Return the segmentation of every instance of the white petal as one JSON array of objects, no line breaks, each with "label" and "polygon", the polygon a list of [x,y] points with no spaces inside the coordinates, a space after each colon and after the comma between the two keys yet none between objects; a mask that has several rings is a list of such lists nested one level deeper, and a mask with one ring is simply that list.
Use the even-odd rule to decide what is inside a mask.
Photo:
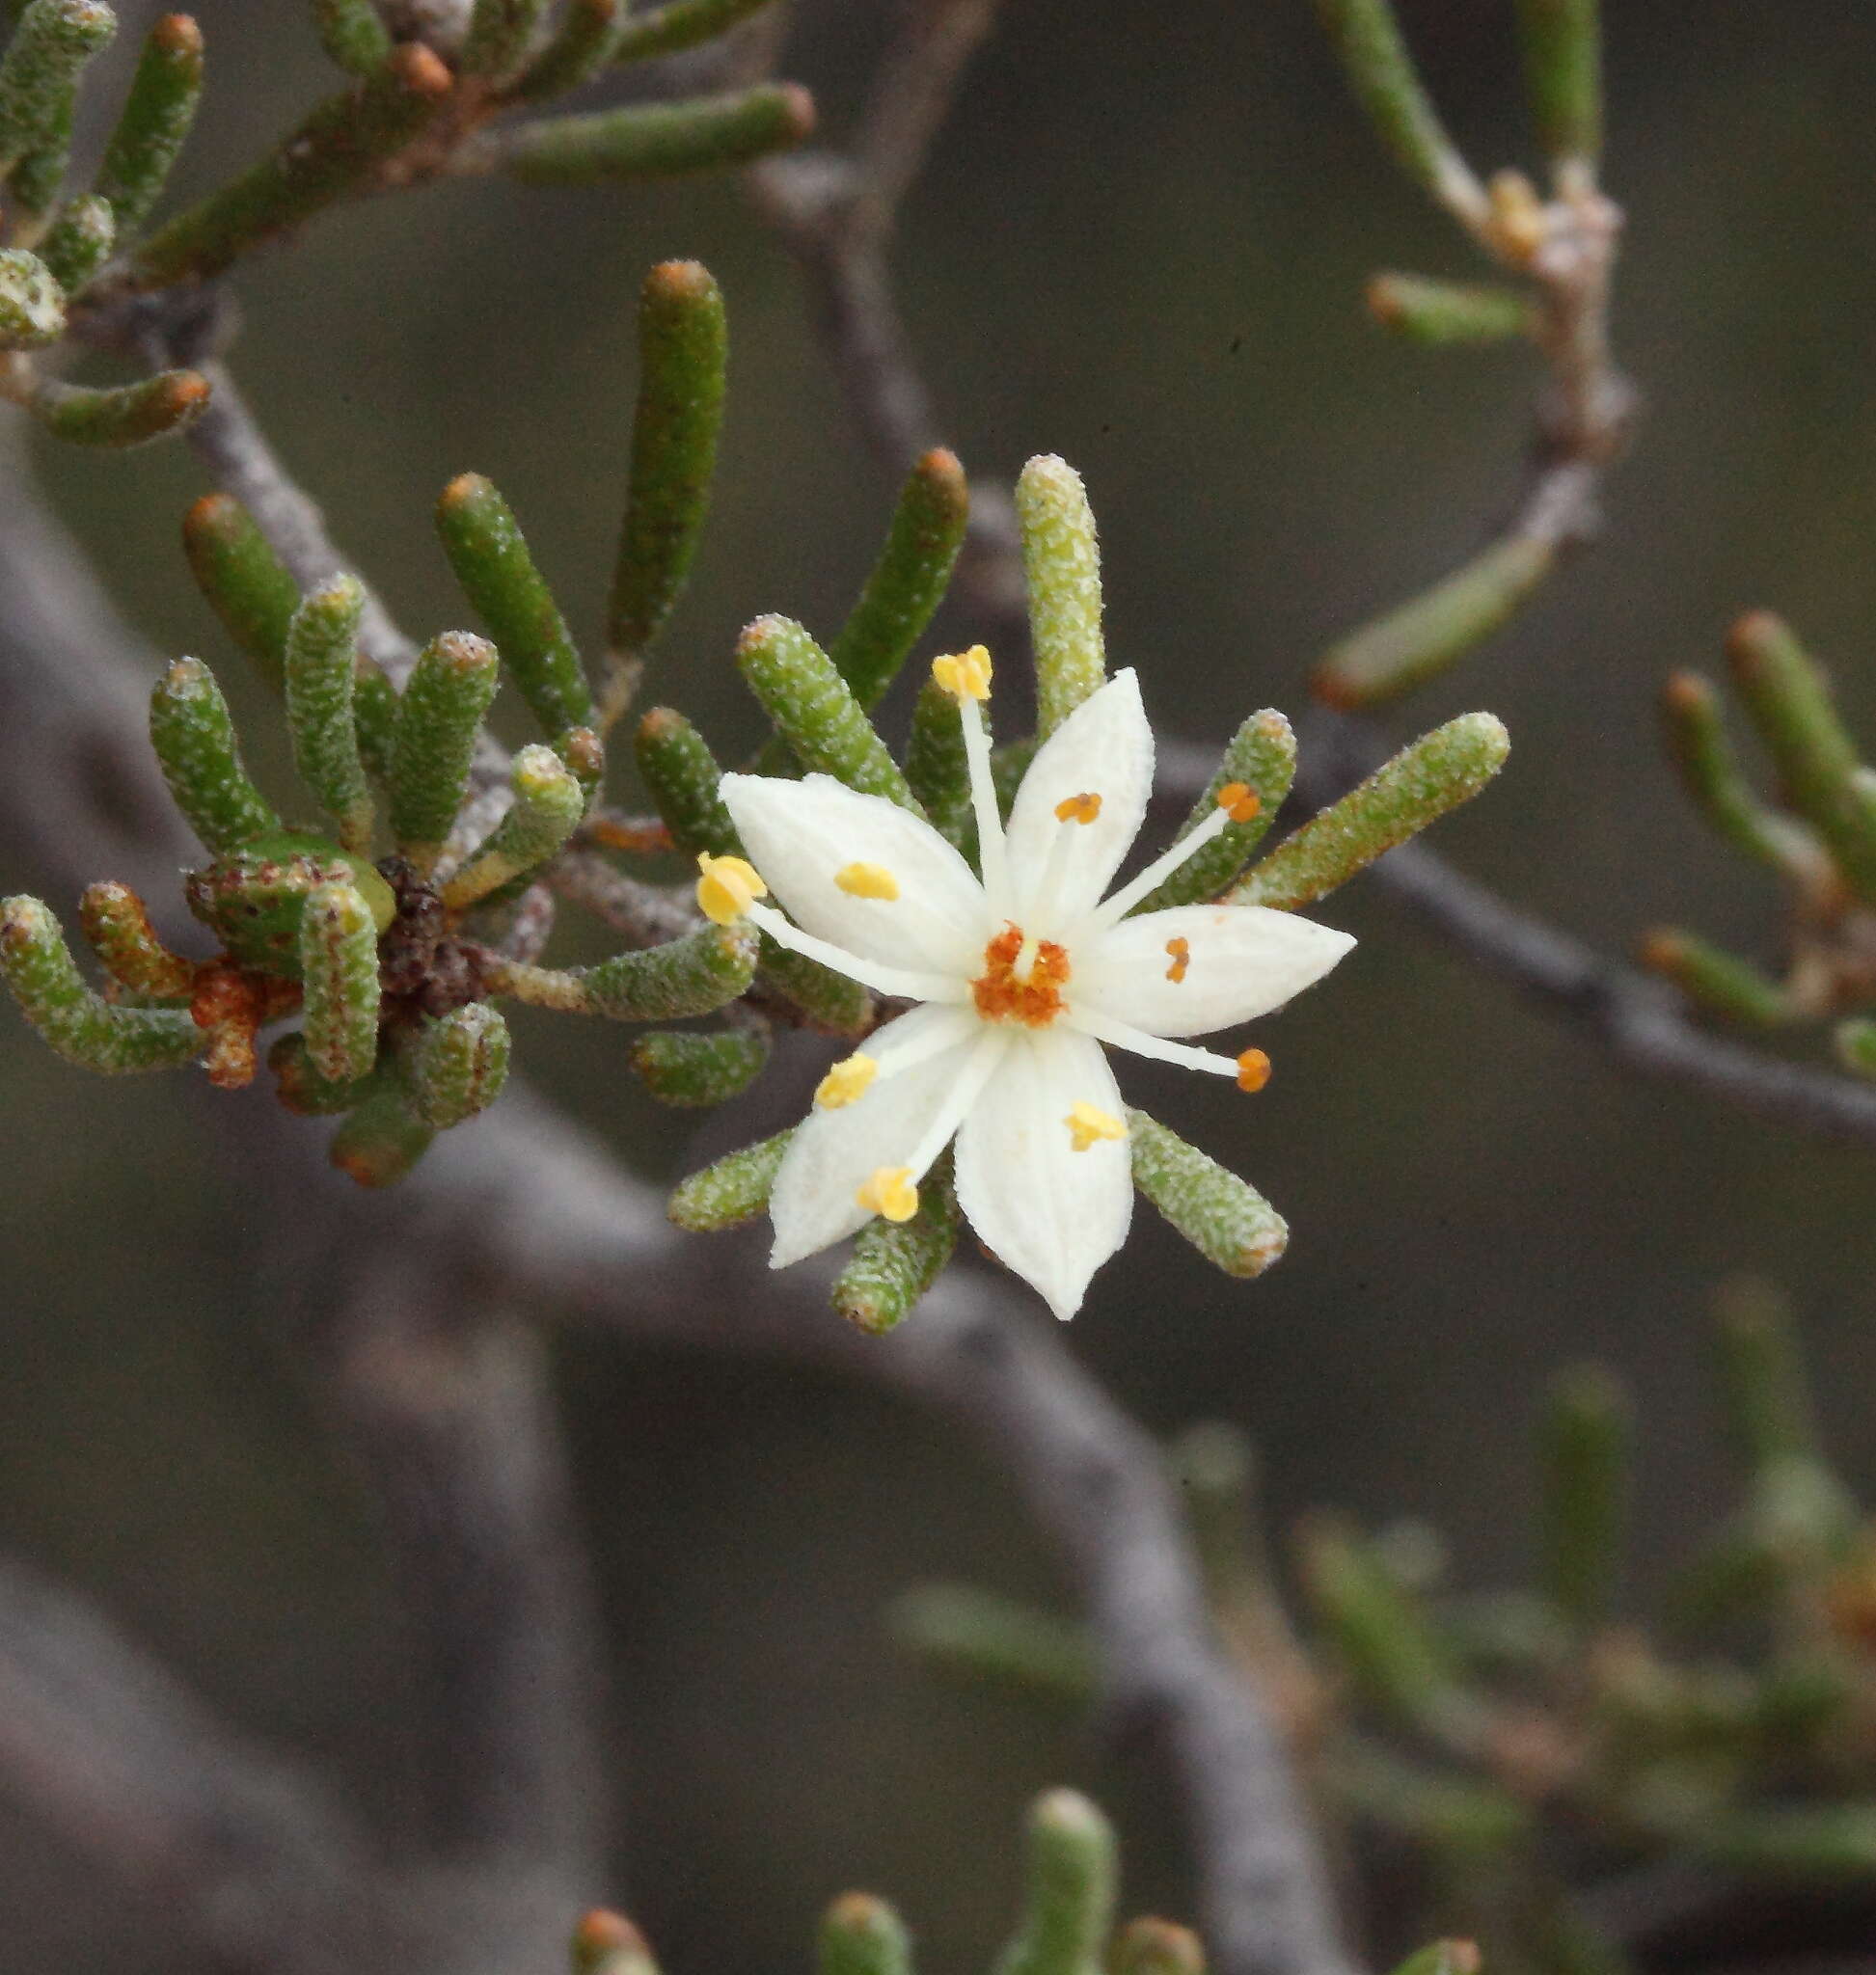
[{"label": "white petal", "polygon": [[[1351,935],[1292,914],[1262,906],[1192,906],[1134,916],[1078,945],[1072,956],[1071,1010],[1085,1009],[1160,1037],[1207,1034],[1268,1013],[1327,974],[1355,943]],[[1183,979],[1173,980],[1175,956],[1168,942],[1186,941]]]},{"label": "white petal", "polygon": [[[892,801],[854,791],[829,776],[816,773],[800,780],[728,773],[720,784],[724,800],[752,863],[794,920],[805,931],[865,959],[968,978],[981,971],[984,947],[992,931],[980,883],[958,851],[930,826]],[[900,891],[893,901],[851,896],[834,883],[836,873],[856,861],[881,865],[892,874]]]},{"label": "white petal", "polygon": [[[1115,876],[1144,819],[1153,777],[1154,745],[1133,671],[1124,670],[1076,708],[1041,747],[1018,790],[1008,831],[1008,855],[1019,919],[1026,933],[1052,937],[1093,909]],[[1101,797],[1100,813],[1092,823],[1061,822],[1054,812],[1065,799],[1084,793]]]},{"label": "white petal", "polygon": [[1124,1103],[1101,1047],[1086,1037],[1058,1026],[1017,1036],[992,1082],[959,1129],[956,1173],[959,1202],[976,1232],[1003,1262],[1039,1290],[1058,1317],[1067,1319],[1077,1310],[1092,1273],[1124,1243],[1130,1219],[1133,1190],[1127,1140],[1100,1141],[1076,1152],[1066,1120],[1077,1101],[1085,1100],[1119,1120],[1125,1117]]},{"label": "white petal", "polygon": [[973,1047],[985,1035],[985,1025],[973,1015],[953,1007],[919,1007],[881,1027],[862,1047],[879,1058],[890,1048],[938,1041],[934,1028],[949,1027],[956,1043],[898,1073],[881,1075],[858,1100],[837,1109],[813,1109],[794,1133],[777,1174],[770,1204],[775,1237],[770,1265],[779,1269],[856,1231],[872,1215],[855,1200],[857,1191],[878,1168],[904,1165],[957,1086]]}]

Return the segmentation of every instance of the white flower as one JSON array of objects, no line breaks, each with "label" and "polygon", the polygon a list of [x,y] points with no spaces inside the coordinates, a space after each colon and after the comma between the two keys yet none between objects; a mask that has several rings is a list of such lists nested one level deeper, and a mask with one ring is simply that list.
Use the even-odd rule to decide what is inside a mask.
[{"label": "white flower", "polygon": [[[1271,908],[1209,905],[1126,915],[1253,799],[1241,785],[1226,790],[1217,812],[1134,879],[1102,900],[1146,815],[1155,753],[1134,673],[1125,670],[1086,700],[1041,747],[1019,788],[1006,833],[997,814],[980,700],[988,696],[989,660],[981,647],[933,667],[959,701],[982,855],[982,881],[949,841],[902,807],[817,773],[799,780],[727,774],[720,791],[751,860],[707,858],[699,896],[713,918],[746,914],[777,941],[884,995],[921,1004],[885,1024],[827,1075],[784,1156],[772,1195],[775,1268],[790,1264],[854,1233],[875,1213],[903,1222],[917,1209],[917,1182],[955,1136],[957,1199],[979,1237],[1066,1319],[1078,1308],[1091,1276],[1127,1237],[1133,1191],[1124,1106],[1101,1044],[1261,1086],[1269,1065],[1257,1049],[1233,1058],[1167,1039],[1208,1033],[1272,1011],[1331,969],[1354,943],[1347,934]],[[769,886],[791,917],[756,902]]]}]

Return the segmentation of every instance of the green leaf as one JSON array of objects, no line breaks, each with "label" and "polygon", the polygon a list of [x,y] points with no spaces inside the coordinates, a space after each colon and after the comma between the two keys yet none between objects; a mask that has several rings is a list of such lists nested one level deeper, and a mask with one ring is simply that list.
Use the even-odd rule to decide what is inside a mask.
[{"label": "green leaf", "polygon": [[469,28],[459,59],[460,70],[468,76],[502,77],[520,66],[545,11],[546,0],[474,0]]},{"label": "green leaf", "polygon": [[1593,165],[1601,149],[1602,96],[1599,0],[1519,0],[1517,9],[1528,91],[1541,144],[1552,159]]},{"label": "green leaf", "polygon": [[936,830],[967,853],[975,840],[967,759],[957,699],[928,677],[915,700],[905,768],[907,783]]},{"label": "green leaf", "polygon": [[856,697],[829,659],[802,626],[786,618],[773,615],[756,618],[744,632],[736,648],[739,669],[805,771],[827,772],[856,790],[886,798],[918,814],[918,807],[903,775]]},{"label": "green leaf", "polygon": [[968,486],[955,453],[936,447],[916,461],[902,491],[883,552],[848,619],[829,648],[829,656],[863,709],[871,710],[886,692],[941,602],[965,538],[968,516]]},{"label": "green leaf", "polygon": [[85,985],[53,914],[41,902],[24,895],[0,900],[0,970],[23,1014],[52,1049],[68,1063],[105,1074],[126,1074],[177,1067],[199,1056],[208,1041],[187,1011],[131,1008],[110,1004]]},{"label": "green leaf", "polygon": [[304,1035],[294,1032],[279,1038],[270,1049],[266,1062],[276,1080],[276,1095],[284,1107],[299,1116],[341,1115],[354,1109],[375,1087],[373,1079],[331,1081],[314,1067]]},{"label": "green leaf", "polygon": [[416,1115],[398,1065],[394,1059],[383,1061],[374,1076],[368,1079],[360,1100],[345,1118],[332,1141],[329,1153],[330,1162],[362,1186],[377,1188],[393,1184],[407,1175],[434,1140],[435,1132]]},{"label": "green leaf", "polygon": [[993,1975],[1100,1975],[1101,1951],[1111,1923],[1115,1894],[1116,1848],[1111,1826],[1093,1801],[1070,1790],[1052,1790],[1036,1801],[1027,1819],[1025,1886],[1019,1931],[997,1959]]},{"label": "green leaf", "polygon": [[626,0],[569,0],[557,29],[538,57],[507,94],[516,101],[538,101],[567,94],[590,80],[611,58],[627,11]]},{"label": "green leaf", "polygon": [[1202,1941],[1191,1930],[1160,1918],[1147,1917],[1129,1922],[1119,1931],[1109,1958],[1110,1975],[1205,1975],[1207,1964]]},{"label": "green leaf", "polygon": [[744,1224],[766,1211],[774,1181],[793,1132],[793,1128],[721,1158],[685,1179],[673,1192],[666,1211],[673,1224],[690,1231],[715,1231]]},{"label": "green leaf", "polygon": [[560,849],[584,817],[587,797],[580,781],[551,748],[534,743],[516,753],[509,772],[513,800],[494,831],[445,885],[442,894],[445,908],[454,911],[463,909],[541,865]]},{"label": "green leaf", "polygon": [[819,1929],[817,1975],[911,1975],[911,1939],[898,1914],[886,1902],[865,1893],[854,1892],[840,1896],[828,1907]]},{"label": "green leaf", "polygon": [[506,1081],[511,1052],[510,1031],[499,1009],[478,1001],[457,1009],[440,1018],[423,1022],[406,1048],[403,1069],[414,1112],[423,1123],[438,1131],[449,1129],[475,1117],[494,1102]]},{"label": "green leaf", "polygon": [[1632,1449],[1632,1419],[1626,1393],[1612,1374],[1590,1365],[1565,1375],[1554,1384],[1541,1427],[1540,1543],[1544,1583],[1550,1601],[1579,1634],[1607,1619],[1620,1564]]},{"label": "green leaf", "polygon": [[1228,823],[1212,843],[1190,858],[1132,909],[1137,914],[1212,900],[1228,889],[1273,823],[1289,793],[1294,774],[1296,747],[1289,720],[1275,709],[1265,709],[1245,720],[1227,748],[1219,766],[1178,834],[1181,841],[1213,815],[1222,790],[1235,783],[1244,786],[1257,798],[1256,811],[1246,823]]},{"label": "green leaf", "polygon": [[500,663],[495,646],[470,633],[444,633],[423,649],[409,676],[396,710],[392,780],[391,824],[400,852],[424,878],[433,870],[464,799],[478,735],[499,685]]},{"label": "green leaf", "polygon": [[994,1592],[965,1584],[928,1583],[902,1594],[887,1610],[887,1626],[895,1639],[926,1663],[944,1670],[1032,1695],[1086,1705],[1098,1691],[1100,1670],[1097,1653],[1085,1626]]},{"label": "green leaf", "polygon": [[[86,287],[112,253],[117,239],[117,227],[110,203],[93,194],[68,204],[39,246],[40,257],[67,294],[74,294]],[[0,276],[0,344],[6,340],[4,276]]]},{"label": "green leaf", "polygon": [[885,1335],[907,1316],[938,1278],[951,1258],[957,1238],[958,1215],[948,1151],[936,1162],[918,1188],[918,1207],[911,1219],[898,1224],[876,1218],[859,1231],[852,1258],[835,1282],[831,1300],[834,1311],[871,1337]]},{"label": "green leaf", "polygon": [[169,951],[155,932],[143,900],[127,885],[114,881],[98,881],[87,887],[80,901],[80,923],[84,935],[111,978],[132,993],[159,1000],[187,1000],[194,990],[195,964]]},{"label": "green leaf", "polygon": [[1341,640],[1324,654],[1311,676],[1312,691],[1327,704],[1346,710],[1373,705],[1404,693],[1443,670],[1493,634],[1511,617],[1556,565],[1555,545],[1520,533],[1505,537],[1435,585]]},{"label": "green leaf", "polygon": [[284,663],[286,719],[299,776],[336,824],[340,844],[350,852],[369,853],[374,822],[374,807],[360,752],[355,712],[359,628],[366,602],[364,587],[354,576],[340,575],[305,598],[289,625]]},{"label": "green leaf", "polygon": [[67,333],[66,294],[61,283],[39,256],[21,249],[0,250],[0,351],[37,349],[56,342]]},{"label": "green leaf", "polygon": [[1030,459],[1019,476],[1016,497],[1035,658],[1039,734],[1044,739],[1104,682],[1105,668],[1099,549],[1094,520],[1080,476],[1060,458],[1047,454]]},{"label": "green leaf", "polygon": [[496,158],[502,169],[524,183],[561,185],[645,179],[729,168],[800,144],[814,128],[813,97],[797,84],[764,84],[744,92],[535,122],[508,133]]},{"label": "green leaf", "polygon": [[361,1080],[372,1070],[377,1055],[380,982],[377,956],[378,926],[369,906],[355,885],[334,881],[316,885],[307,894],[298,945],[305,1005],[302,1028],[310,1064],[328,1084]]},{"label": "green leaf", "polygon": [[115,37],[118,22],[112,9],[98,0],[30,0],[0,61],[0,185],[9,186],[16,211],[34,217],[49,211],[63,183],[69,149],[77,87],[84,68]]},{"label": "green leaf", "polygon": [[650,710],[639,721],[635,738],[635,758],[653,802],[678,849],[691,856],[704,851],[715,856],[740,854],[743,849],[720,792],[722,770],[702,736],[681,713],[662,707]]},{"label": "green leaf", "polygon": [[631,1052],[631,1064],[657,1100],[676,1107],[700,1108],[715,1106],[740,1094],[757,1079],[768,1061],[772,1045],[766,1027],[710,1032],[657,1032],[638,1038]]},{"label": "green leaf", "polygon": [[582,662],[553,593],[537,568],[509,505],[485,476],[470,473],[451,480],[439,501],[436,519],[445,551],[457,581],[492,636],[506,668],[550,742],[557,742],[568,729],[588,726],[593,715],[592,695]]},{"label": "green leaf", "polygon": [[727,355],[726,320],[720,289],[708,271],[695,261],[671,261],[653,268],[642,288],[639,318],[640,379],[634,422],[626,507],[616,556],[609,612],[609,648],[616,665],[642,655],[660,632],[683,588],[696,552],[706,518],[723,410]]},{"label": "green leaf", "polygon": [[313,15],[323,49],[336,66],[359,77],[370,77],[382,69],[392,55],[394,44],[373,0],[313,0]]},{"label": "green leaf", "polygon": [[284,663],[288,629],[301,601],[299,588],[245,507],[231,496],[218,493],[203,497],[189,510],[183,525],[184,549],[193,576],[235,644],[252,660],[264,680],[277,691],[284,690]]},{"label": "green leaf", "polygon": [[382,69],[354,89],[326,101],[258,163],[170,222],[143,244],[131,261],[130,278],[144,291],[210,279],[280,233],[303,225],[325,208],[370,189],[387,160],[413,144],[439,116],[454,93],[454,78],[444,61],[420,42],[398,44]]},{"label": "green leaf", "polygon": [[1443,347],[1499,341],[1532,334],[1538,316],[1532,299],[1514,290],[1486,284],[1455,283],[1403,273],[1388,272],[1373,276],[1366,290],[1367,305],[1381,326],[1423,347]]},{"label": "green leaf", "polygon": [[231,851],[254,839],[282,829],[281,820],[249,778],[242,764],[230,712],[212,673],[198,660],[186,657],[169,666],[152,690],[150,730],[152,746],[177,805],[205,847],[212,852]]},{"label": "green leaf", "polygon": [[1479,793],[1501,768],[1509,751],[1509,738],[1501,721],[1487,713],[1461,716],[1410,744],[1347,796],[1299,828],[1233,889],[1229,902],[1292,909],[1337,888],[1380,855]]},{"label": "green leaf", "polygon": [[1647,968],[1674,982],[1691,1000],[1724,1019],[1746,1026],[1771,1028],[1793,1020],[1797,1013],[1785,989],[1750,962],[1691,933],[1676,929],[1658,929],[1644,943],[1639,957]]},{"label": "green leaf", "polygon": [[1127,1115],[1134,1183],[1164,1218],[1212,1263],[1235,1278],[1258,1277],[1283,1255],[1289,1236],[1287,1225],[1266,1201],[1244,1181],[1142,1112],[1130,1109]]},{"label": "green leaf", "polygon": [[28,404],[33,416],[55,436],[68,444],[109,449],[126,449],[181,432],[205,409],[211,392],[207,380],[192,369],[171,369],[131,385],[101,389],[71,386],[48,379],[40,381]]},{"label": "green leaf", "polygon": [[119,121],[108,142],[92,191],[111,205],[119,240],[127,243],[157,202],[194,123],[204,84],[204,51],[203,36],[194,19],[183,14],[168,14],[159,18],[150,31]]},{"label": "green leaf", "polygon": [[676,53],[716,38],[770,4],[773,0],[668,0],[668,4],[644,11],[630,19],[612,56],[618,63],[634,63]]}]

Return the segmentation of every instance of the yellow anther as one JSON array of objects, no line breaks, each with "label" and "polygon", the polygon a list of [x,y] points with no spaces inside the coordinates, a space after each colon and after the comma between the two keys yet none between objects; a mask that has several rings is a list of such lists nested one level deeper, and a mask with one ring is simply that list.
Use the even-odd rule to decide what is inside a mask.
[{"label": "yellow anther", "polygon": [[1085,792],[1068,797],[1056,805],[1054,813],[1059,821],[1089,825],[1097,819],[1101,811],[1102,798],[1098,793]]},{"label": "yellow anther", "polygon": [[877,1060],[860,1051],[832,1066],[821,1081],[813,1095],[816,1107],[827,1109],[842,1108],[856,1101],[864,1095],[875,1079],[878,1069]]},{"label": "yellow anther", "polygon": [[1255,1093],[1262,1090],[1268,1082],[1271,1072],[1271,1063],[1266,1053],[1257,1048],[1247,1048],[1237,1057],[1237,1080],[1239,1089],[1247,1093]]},{"label": "yellow anther", "polygon": [[697,859],[701,876],[696,886],[696,901],[704,915],[717,925],[728,925],[743,916],[751,903],[767,895],[768,887],[749,862],[737,856],[717,857],[702,852]]},{"label": "yellow anther", "polygon": [[932,677],[937,685],[962,702],[966,697],[982,701],[989,698],[992,667],[988,648],[979,643],[962,654],[938,657],[933,661]]},{"label": "yellow anther", "polygon": [[911,1167],[883,1167],[876,1170],[856,1193],[856,1204],[892,1223],[905,1223],[917,1211],[919,1201],[917,1189],[911,1181]]},{"label": "yellow anther", "polygon": [[1077,1100],[1064,1121],[1072,1136],[1073,1150],[1078,1152],[1090,1150],[1096,1143],[1125,1140],[1128,1134],[1125,1123],[1104,1112],[1086,1100]]},{"label": "yellow anther", "polygon": [[900,887],[892,872],[883,865],[862,861],[856,861],[848,864],[835,873],[834,882],[841,891],[855,897],[894,902],[900,897]]},{"label": "yellow anther", "polygon": [[1167,968],[1165,978],[1177,985],[1183,983],[1190,965],[1190,953],[1189,940],[1182,935],[1167,940],[1165,950],[1172,963]]},{"label": "yellow anther", "polygon": [[1225,811],[1230,822],[1237,824],[1248,823],[1258,815],[1261,807],[1261,798],[1246,783],[1233,781],[1220,789],[1215,799],[1218,807]]}]

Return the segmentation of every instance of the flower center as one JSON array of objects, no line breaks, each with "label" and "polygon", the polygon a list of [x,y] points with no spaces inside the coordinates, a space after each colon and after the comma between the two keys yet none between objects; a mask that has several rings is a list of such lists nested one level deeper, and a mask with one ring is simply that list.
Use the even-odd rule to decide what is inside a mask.
[{"label": "flower center", "polygon": [[1032,939],[1012,922],[985,947],[985,973],[971,984],[977,1013],[985,1021],[1012,1021],[1038,1028],[1047,1026],[1064,1008],[1060,988],[1071,978],[1068,950],[1054,941]]}]

